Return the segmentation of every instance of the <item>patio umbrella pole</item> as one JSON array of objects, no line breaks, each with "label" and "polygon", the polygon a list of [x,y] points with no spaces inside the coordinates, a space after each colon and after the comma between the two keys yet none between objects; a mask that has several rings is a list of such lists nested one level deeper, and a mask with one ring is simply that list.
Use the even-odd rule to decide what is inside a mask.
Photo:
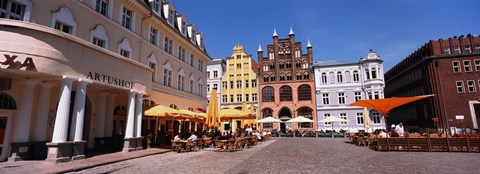
[{"label": "patio umbrella pole", "polygon": [[331,135],[332,133],[332,138],[334,138],[334,134],[333,133],[334,129],[333,122],[331,123],[332,125],[332,130]]}]

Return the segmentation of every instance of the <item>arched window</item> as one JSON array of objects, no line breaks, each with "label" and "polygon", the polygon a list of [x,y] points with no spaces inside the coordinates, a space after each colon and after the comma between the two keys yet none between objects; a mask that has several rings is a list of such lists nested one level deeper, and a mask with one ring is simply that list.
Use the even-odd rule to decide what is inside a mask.
[{"label": "arched window", "polygon": [[128,38],[124,37],[126,38],[123,38],[121,42],[120,41],[118,51],[120,55],[128,58],[131,58],[132,54],[132,48]]},{"label": "arched window", "polygon": [[285,81],[285,76],[284,75],[280,75],[280,81]]},{"label": "arched window", "polygon": [[298,100],[301,101],[307,100],[311,100],[311,87],[309,85],[305,84],[298,87]]},{"label": "arched window", "polygon": [[[272,117],[273,111],[273,110],[269,108],[265,108],[262,112],[262,118]],[[263,128],[272,128],[272,123],[263,123]]]},{"label": "arched window", "polygon": [[321,76],[322,80],[322,84],[327,84],[327,75],[324,71],[324,74],[323,72]]},{"label": "arched window", "polygon": [[280,89],[280,101],[292,101],[292,88],[289,86],[282,86]]},{"label": "arched window", "polygon": [[343,83],[343,77],[342,72],[338,71],[340,72],[337,72],[337,83]]},{"label": "arched window", "polygon": [[269,86],[262,88],[262,102],[273,102],[274,100],[274,88]]},{"label": "arched window", "polygon": [[[298,116],[302,116],[306,118],[313,119],[312,113],[312,109],[311,109],[308,107],[301,107],[303,108],[299,108],[297,114],[298,112]],[[300,123],[299,127],[302,128],[310,128],[314,125],[311,123]]]},{"label": "arched window", "polygon": [[7,94],[5,93],[0,93],[0,109],[5,109],[14,110],[18,109],[16,107],[16,104],[13,98]]},{"label": "arched window", "polygon": [[275,65],[274,64],[270,64],[269,66],[270,70],[275,70]]},{"label": "arched window", "polygon": [[309,73],[307,72],[305,72],[303,76],[304,81],[305,80],[308,80],[309,78]]},{"label": "arched window", "polygon": [[268,75],[265,74],[264,77],[263,81],[264,79],[264,82],[269,82],[269,78]]},{"label": "arched window", "polygon": [[189,107],[188,109],[189,111],[193,111],[195,110],[191,107]]},{"label": "arched window", "polygon": [[156,105],[155,104],[155,102],[153,100],[145,99],[142,101],[142,105],[145,107],[148,107]]},{"label": "arched window", "polygon": [[127,110],[127,108],[126,107],[122,105],[119,105],[115,107],[114,110],[114,115],[122,116],[126,116]]},{"label": "arched window", "polygon": [[353,72],[353,81],[354,83],[359,82],[359,74],[357,70],[356,70],[354,71]]},{"label": "arched window", "polygon": [[152,82],[157,82],[157,59],[154,53],[152,52],[150,56],[148,58],[149,67],[153,70],[152,77]]},{"label": "arched window", "polygon": [[178,109],[177,105],[173,104],[172,103],[169,107],[174,109]]},{"label": "arched window", "polygon": [[276,81],[276,78],[274,74],[272,74],[270,78],[270,81]]},{"label": "arched window", "polygon": [[285,67],[284,63],[282,62],[279,63],[279,68],[282,69],[286,68]]},{"label": "arched window", "polygon": [[302,75],[301,74],[297,74],[297,76],[296,74],[297,80],[301,80],[302,79]]},{"label": "arched window", "polygon": [[67,7],[63,6],[65,7],[62,7],[57,11],[53,13],[51,23],[51,27],[55,28],[56,29],[69,34],[76,35],[77,29],[77,23],[75,19],[74,15],[71,10]]},{"label": "arched window", "polygon": [[301,68],[301,63],[302,62],[298,61],[296,63],[296,68]]},{"label": "arched window", "polygon": [[91,43],[100,47],[108,49],[108,41],[109,39],[107,35],[106,30],[103,26],[103,25],[98,24],[95,28],[91,30],[90,35],[91,35],[90,37]]},{"label": "arched window", "polygon": [[286,65],[287,70],[288,69],[292,67],[291,62],[287,62]]},{"label": "arched window", "polygon": [[286,79],[288,80],[292,80],[292,75],[291,74],[287,74]]}]

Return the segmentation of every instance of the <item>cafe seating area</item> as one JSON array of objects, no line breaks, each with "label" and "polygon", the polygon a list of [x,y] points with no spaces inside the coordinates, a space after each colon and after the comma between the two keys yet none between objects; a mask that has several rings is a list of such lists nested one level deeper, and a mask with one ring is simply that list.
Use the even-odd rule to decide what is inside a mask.
[{"label": "cafe seating area", "polygon": [[203,149],[210,149],[216,152],[234,152],[250,148],[256,145],[261,141],[268,140],[270,138],[265,137],[260,140],[255,136],[246,136],[244,137],[231,138],[221,137],[216,137],[214,138],[210,137],[200,138],[194,141],[189,140],[171,141],[171,149],[177,153],[188,152],[194,152],[199,151]]},{"label": "cafe seating area", "polygon": [[479,134],[461,134],[453,136],[446,136],[446,134],[441,134],[435,133],[431,134],[423,133],[425,134],[413,133],[408,134],[403,137],[396,137],[380,138],[376,135],[372,133],[358,133],[351,137],[350,136],[352,144],[359,146],[363,146],[380,151],[406,151],[443,152],[480,152],[480,139]]}]

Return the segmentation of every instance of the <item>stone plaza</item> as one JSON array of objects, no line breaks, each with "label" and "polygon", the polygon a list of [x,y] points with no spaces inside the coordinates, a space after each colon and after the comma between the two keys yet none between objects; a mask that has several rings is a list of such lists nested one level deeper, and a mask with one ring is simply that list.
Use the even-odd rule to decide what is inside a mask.
[{"label": "stone plaza", "polygon": [[202,150],[195,152],[178,153],[172,152],[133,159],[79,171],[75,173],[388,173],[477,173],[480,169],[478,162],[480,158],[480,153],[421,152],[378,152],[366,147],[350,144],[348,138],[273,138],[254,147],[235,152],[217,152]]}]

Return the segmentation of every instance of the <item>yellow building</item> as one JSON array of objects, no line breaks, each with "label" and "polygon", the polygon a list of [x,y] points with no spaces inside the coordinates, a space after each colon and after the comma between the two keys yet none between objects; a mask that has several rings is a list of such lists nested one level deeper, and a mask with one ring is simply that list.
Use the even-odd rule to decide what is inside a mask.
[{"label": "yellow building", "polygon": [[[258,65],[252,58],[252,56],[246,53],[244,48],[241,44],[237,44],[233,49],[233,53],[229,58],[228,56],[226,61],[227,67],[226,71],[222,77],[221,100],[221,108],[233,108],[241,110],[242,108],[242,102],[246,102],[248,110],[253,109],[254,115],[259,115],[257,114],[258,102],[258,83],[256,74],[258,70]],[[237,127],[237,125],[241,125],[243,127],[247,124],[254,123],[254,120],[231,120],[230,123],[225,122],[222,125],[222,130],[229,130],[231,127],[234,132]],[[232,122],[232,128],[230,125]]]}]

